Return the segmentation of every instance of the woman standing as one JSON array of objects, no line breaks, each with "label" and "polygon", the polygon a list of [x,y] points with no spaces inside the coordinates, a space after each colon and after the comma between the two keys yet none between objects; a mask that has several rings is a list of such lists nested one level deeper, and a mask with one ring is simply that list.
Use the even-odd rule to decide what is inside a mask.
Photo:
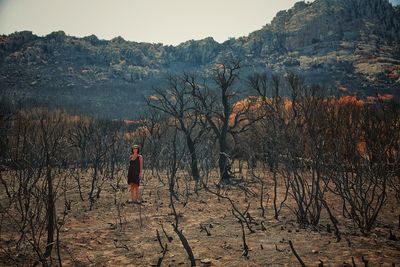
[{"label": "woman standing", "polygon": [[142,177],[143,163],[143,159],[142,155],[138,154],[140,153],[139,146],[137,145],[133,145],[132,148],[132,153],[130,157],[130,163],[128,173],[128,184],[130,185],[131,189],[131,200],[127,202],[132,203],[139,204],[138,200],[137,200],[139,184]]}]

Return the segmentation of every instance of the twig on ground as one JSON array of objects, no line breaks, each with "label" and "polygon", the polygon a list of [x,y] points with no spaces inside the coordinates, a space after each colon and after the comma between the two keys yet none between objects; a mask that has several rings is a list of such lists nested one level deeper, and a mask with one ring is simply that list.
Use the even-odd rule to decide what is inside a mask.
[{"label": "twig on ground", "polygon": [[[239,220],[241,225],[242,233],[243,247],[243,251],[242,256],[243,256],[248,259],[249,258],[248,253],[249,255],[249,250],[248,246],[246,242],[246,238],[244,229],[243,222],[240,220]],[[233,211],[232,212],[233,214]]]},{"label": "twig on ground", "polygon": [[161,239],[157,228],[156,231],[157,239],[162,250],[161,252],[162,252],[166,249],[165,248],[162,244]]},{"label": "twig on ground", "polygon": [[365,267],[369,267],[368,266],[369,261],[367,259],[366,260],[364,256],[362,256],[362,260],[364,264]]},{"label": "twig on ground", "polygon": [[287,241],[289,242],[289,245],[293,253],[299,262],[302,267],[303,267],[307,266],[305,264],[298,254],[294,248],[293,244],[291,240]]},{"label": "twig on ground", "polygon": [[205,231],[207,234],[207,236],[211,236],[211,233],[208,231],[207,226],[200,224],[200,230],[201,228],[200,232]]},{"label": "twig on ground", "polygon": [[114,242],[114,246],[117,248],[123,248],[127,250],[128,251],[130,251],[129,247],[127,245],[120,241],[116,239],[114,239],[113,242]]},{"label": "twig on ground", "polygon": [[163,232],[167,239],[169,243],[173,240],[173,237],[169,236],[166,232],[163,226],[163,224],[161,224],[161,227]]},{"label": "twig on ground", "polygon": [[167,244],[165,244],[165,249],[161,252],[163,253],[161,257],[159,257],[158,261],[156,266],[159,267],[160,267],[165,256],[167,251],[168,251],[167,246]]},{"label": "twig on ground", "polygon": [[165,256],[167,251],[168,251],[167,246],[167,242],[163,247],[161,240],[158,230],[157,228],[156,231],[157,239],[162,250],[161,252],[162,252],[161,258],[160,256],[157,262],[157,265],[155,266],[160,267],[163,260]]},{"label": "twig on ground", "polygon": [[353,267],[356,267],[357,266],[355,262],[353,255],[352,258],[352,263]]}]

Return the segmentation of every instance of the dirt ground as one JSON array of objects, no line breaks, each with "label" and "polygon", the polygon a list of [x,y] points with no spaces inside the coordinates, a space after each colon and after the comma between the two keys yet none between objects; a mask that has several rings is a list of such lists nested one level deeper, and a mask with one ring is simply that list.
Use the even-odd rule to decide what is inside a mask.
[{"label": "dirt ground", "polygon": [[[235,200],[235,204],[243,212],[250,202],[249,212],[254,219],[252,227],[256,232],[252,233],[245,227],[246,239],[249,250],[248,258],[243,256],[242,227],[232,214],[229,200],[221,199],[203,189],[196,194],[192,190],[188,198],[182,193],[174,205],[181,216],[179,224],[193,251],[198,266],[300,266],[289,246],[288,240],[292,241],[295,249],[307,266],[318,266],[321,261],[327,266],[342,266],[346,263],[352,265],[352,256],[357,266],[364,266],[362,258],[368,260],[369,266],[400,266],[400,241],[392,241],[388,239],[390,229],[400,239],[399,221],[400,207],[394,199],[389,199],[375,229],[369,235],[363,235],[340,216],[340,204],[337,200],[333,210],[341,223],[339,227],[343,237],[341,241],[337,243],[334,234],[327,232],[326,225],[330,222],[326,213],[323,213],[320,225],[314,228],[305,228],[298,225],[289,209],[284,207],[279,221],[273,220],[272,195],[272,180],[266,178],[266,188],[270,195],[269,201],[265,200],[265,217],[261,217],[260,200],[260,184],[253,182],[247,183],[246,188],[254,194],[246,194],[238,187],[226,187],[223,193]],[[82,202],[72,180],[67,196],[71,201],[71,207],[60,233],[62,262],[64,266],[154,266],[162,255],[156,232],[158,230],[162,242],[168,248],[161,266],[190,266],[190,262],[182,245],[171,224],[174,220],[169,203],[169,194],[167,186],[162,185],[157,178],[147,172],[144,182],[139,189],[143,205],[125,203],[129,198],[129,189],[124,184],[116,194],[106,182],[100,198],[89,212],[87,199]],[[2,246],[7,243],[8,234],[3,231],[0,237]],[[179,188],[181,193],[186,192],[182,180]],[[173,238],[169,243],[162,229],[163,225],[166,234]],[[7,265],[7,261],[0,261],[1,265]],[[83,195],[87,196],[88,186]],[[210,179],[210,188],[214,188]],[[26,266],[33,264],[26,261]],[[262,221],[266,229],[262,229]]]}]

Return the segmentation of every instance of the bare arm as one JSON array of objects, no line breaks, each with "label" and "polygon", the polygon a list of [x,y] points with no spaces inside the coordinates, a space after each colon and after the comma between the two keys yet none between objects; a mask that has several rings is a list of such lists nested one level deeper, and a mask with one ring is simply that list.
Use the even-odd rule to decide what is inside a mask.
[{"label": "bare arm", "polygon": [[139,174],[140,179],[142,177],[143,163],[143,157],[141,156],[139,156],[140,167]]}]

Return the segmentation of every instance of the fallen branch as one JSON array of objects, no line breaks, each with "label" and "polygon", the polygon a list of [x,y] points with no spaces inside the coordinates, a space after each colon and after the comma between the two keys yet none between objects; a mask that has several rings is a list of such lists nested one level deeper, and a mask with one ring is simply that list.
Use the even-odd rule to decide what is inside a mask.
[{"label": "fallen branch", "polygon": [[293,253],[299,262],[302,267],[306,267],[305,263],[302,260],[296,251],[293,246],[293,244],[291,240],[288,241],[291,249]]},{"label": "fallen branch", "polygon": [[[114,241],[114,246],[117,248],[123,248],[127,250],[128,251],[130,251],[129,247],[127,245],[120,241],[116,239],[112,241]],[[121,245],[121,246],[118,245],[118,241]]]},{"label": "fallen branch", "polygon": [[168,251],[167,246],[167,244],[165,244],[165,250],[164,248],[163,253],[161,257],[159,258],[156,266],[159,267],[160,267],[165,256],[167,251]]},{"label": "fallen branch", "polygon": [[186,238],[183,234],[181,230],[179,230],[177,226],[174,224],[172,224],[173,227],[175,232],[178,236],[180,240],[188,255],[190,262],[191,262],[191,266],[196,266],[195,259],[191,248]]},{"label": "fallen branch", "polygon": [[261,226],[262,226],[261,230],[264,231],[266,231],[267,230],[264,224],[264,221],[261,221]]},{"label": "fallen branch", "polygon": [[365,267],[369,267],[368,266],[369,261],[368,260],[363,257],[365,256],[362,256],[362,260],[363,262]]},{"label": "fallen branch", "polygon": [[162,245],[161,239],[157,228],[156,231],[157,239],[162,250],[160,251],[163,252],[165,251],[165,247]]},{"label": "fallen branch", "polygon": [[161,240],[158,230],[159,229],[156,229],[157,239],[162,250],[161,252],[162,252],[161,258],[160,256],[157,262],[157,265],[155,266],[160,267],[165,256],[167,251],[168,251],[167,246],[167,242],[163,247]]},{"label": "fallen branch", "polygon": [[[246,257],[247,259],[249,258],[248,253],[249,253],[249,249],[246,242],[246,238],[244,229],[243,222],[240,220],[239,220],[241,225],[242,231],[243,248],[243,251],[242,256]],[[233,214],[233,211],[232,212]]]},{"label": "fallen branch", "polygon": [[[206,190],[207,191],[215,195],[219,198],[226,199],[230,202],[232,209],[233,214],[240,220],[245,222],[247,227],[251,233],[255,233],[255,231],[251,228],[250,223],[246,217],[247,216],[245,216],[249,209],[251,203],[250,202],[244,212],[240,212],[236,206],[235,205],[232,199],[226,196],[221,195],[219,192],[215,192],[210,189],[203,183],[203,186]],[[235,213],[239,215],[237,217],[235,214]]]},{"label": "fallen branch", "polygon": [[207,226],[205,226],[201,224],[200,225],[200,230],[201,228],[200,232],[205,231],[207,234],[207,236],[211,236],[211,233],[208,231]]},{"label": "fallen branch", "polygon": [[163,226],[163,224],[161,224],[161,228],[169,243],[173,240],[173,237],[169,236],[166,232]]},{"label": "fallen branch", "polygon": [[[335,230],[336,242],[340,242],[341,238],[341,236],[340,232],[338,228],[338,222],[336,218],[335,218],[331,212],[331,211],[327,203],[324,199],[321,199],[322,203],[326,209],[329,215],[329,217],[333,225]],[[328,226],[328,233],[330,229]]]},{"label": "fallen branch", "polygon": [[352,258],[352,265],[353,267],[357,267],[357,266],[355,262],[353,255],[351,258]]}]

